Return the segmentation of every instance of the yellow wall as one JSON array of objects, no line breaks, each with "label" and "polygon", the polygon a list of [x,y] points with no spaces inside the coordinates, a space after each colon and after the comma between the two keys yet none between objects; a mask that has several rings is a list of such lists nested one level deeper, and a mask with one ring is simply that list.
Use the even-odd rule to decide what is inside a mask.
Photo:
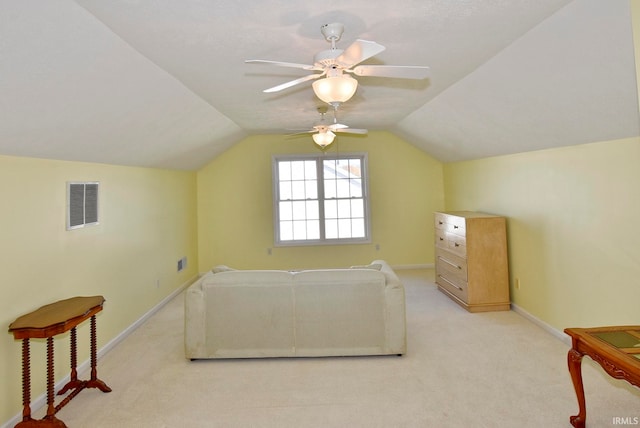
[{"label": "yellow wall", "polygon": [[[637,303],[640,299],[640,229],[634,226],[640,216],[640,138],[619,140],[449,164],[444,166],[446,204],[448,209],[467,209],[497,213],[508,217],[510,272],[512,301],[531,314],[559,330],[572,326],[640,324]],[[640,83],[640,0],[630,0],[637,78]],[[520,289],[514,289],[515,278],[520,279]]]},{"label": "yellow wall", "polygon": [[273,247],[272,155],[287,153],[317,153],[319,149],[314,145],[310,136],[290,137],[279,135],[250,136],[215,159],[198,173],[198,210],[199,268],[203,272],[220,263],[239,268],[302,268],[336,266],[366,263],[377,258],[386,259],[391,265],[407,265],[433,263],[433,240],[432,211],[444,208],[442,164],[388,132],[373,132],[366,136],[339,136],[327,152],[367,152],[370,182],[372,229],[372,244],[300,247]]},{"label": "yellow wall", "polygon": [[[2,198],[0,221],[2,236],[0,245],[1,275],[0,324],[6,328],[16,318],[45,304],[78,295],[103,295],[106,299],[105,308],[97,317],[98,348],[103,347],[167,296],[197,275],[196,244],[196,173],[0,156],[0,194]],[[5,331],[0,340],[0,421],[7,421],[21,411],[21,344]],[[66,181],[100,181],[99,210],[101,225],[70,231],[65,230]],[[31,340],[32,400],[45,392],[46,346],[42,340]],[[56,382],[69,374],[69,343],[67,334],[54,341]],[[88,360],[89,331],[87,322],[78,328],[79,363]],[[177,259],[188,256],[188,268],[177,274]]]},{"label": "yellow wall", "polygon": [[[466,209],[490,212],[507,216],[512,301],[528,312],[559,330],[566,327],[639,323],[638,303],[640,299],[640,228],[636,227],[640,214],[640,140],[636,138],[519,154],[444,165],[447,209]],[[514,278],[520,278],[520,290],[513,288]]]}]

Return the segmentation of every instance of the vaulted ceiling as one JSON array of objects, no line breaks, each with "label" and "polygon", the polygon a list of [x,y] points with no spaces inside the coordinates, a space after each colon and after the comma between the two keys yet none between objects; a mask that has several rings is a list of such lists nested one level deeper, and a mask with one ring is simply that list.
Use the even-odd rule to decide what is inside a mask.
[{"label": "vaulted ceiling", "polygon": [[429,79],[422,80],[358,77],[360,85],[354,98],[339,108],[339,121],[352,127],[391,131],[445,163],[449,162],[570,145],[638,136],[640,125],[630,6],[628,0],[370,0],[309,2],[301,0],[50,0],[44,1],[0,0],[0,154],[176,169],[196,169],[250,134],[286,134],[288,129],[310,127],[319,120],[317,107],[323,103],[314,96],[309,82],[270,95],[261,90],[308,74],[304,70],[244,63],[247,58],[312,64],[314,54],[330,47],[320,32],[321,25],[339,21],[346,29],[337,47],[344,48],[357,39],[373,40],[387,49],[364,63],[395,65],[429,65]]}]

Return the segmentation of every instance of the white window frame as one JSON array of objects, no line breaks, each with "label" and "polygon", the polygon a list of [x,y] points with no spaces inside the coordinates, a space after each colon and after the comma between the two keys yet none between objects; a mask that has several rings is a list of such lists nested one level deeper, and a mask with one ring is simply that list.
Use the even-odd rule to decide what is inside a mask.
[{"label": "white window frame", "polygon": [[[332,245],[361,244],[367,244],[372,242],[371,235],[371,220],[369,194],[368,153],[341,153],[337,155],[323,153],[313,154],[283,155],[276,155],[272,157],[272,165],[274,236],[274,246],[278,247],[293,246]],[[305,161],[312,160],[316,161],[316,166],[318,189],[320,235],[320,239],[308,239],[280,240],[280,215],[279,211],[280,201],[280,189],[278,165],[278,161],[298,161]],[[325,237],[325,223],[324,204],[327,199],[324,196],[324,171],[323,160],[344,160],[346,159],[359,159],[361,168],[362,198],[364,205],[364,228],[365,236],[356,238],[334,238],[330,239]]]},{"label": "white window frame", "polygon": [[[67,183],[67,197],[66,230],[72,230],[82,228],[86,226],[95,225],[99,225],[99,182],[95,181],[87,182],[71,181]],[[87,199],[87,189],[88,185],[91,189],[95,189],[95,195]],[[95,218],[87,219],[87,213],[88,209],[93,214],[95,214]],[[82,218],[81,222],[74,221],[75,216],[79,215],[80,209]]]}]

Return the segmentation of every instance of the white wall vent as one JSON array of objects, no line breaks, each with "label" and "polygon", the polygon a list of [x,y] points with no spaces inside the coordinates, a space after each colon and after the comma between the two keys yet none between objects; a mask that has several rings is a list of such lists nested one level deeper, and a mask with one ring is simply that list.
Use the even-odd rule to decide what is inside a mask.
[{"label": "white wall vent", "polygon": [[67,182],[67,230],[79,228],[89,225],[94,225],[99,224],[98,211],[98,198],[99,182]]}]

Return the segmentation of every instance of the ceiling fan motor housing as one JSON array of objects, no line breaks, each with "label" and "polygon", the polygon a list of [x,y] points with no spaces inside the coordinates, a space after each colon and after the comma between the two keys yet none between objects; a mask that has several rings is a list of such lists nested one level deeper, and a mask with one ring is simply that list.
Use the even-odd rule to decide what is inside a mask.
[{"label": "ceiling fan motor housing", "polygon": [[343,50],[339,49],[328,49],[330,50],[325,50],[317,53],[314,57],[314,65],[326,67],[331,67],[335,68],[338,67],[337,58],[342,54]]},{"label": "ceiling fan motor housing", "polygon": [[344,25],[339,23],[332,23],[328,24],[321,25],[321,31],[326,40],[330,42],[334,42],[340,40],[341,37],[344,31]]}]

